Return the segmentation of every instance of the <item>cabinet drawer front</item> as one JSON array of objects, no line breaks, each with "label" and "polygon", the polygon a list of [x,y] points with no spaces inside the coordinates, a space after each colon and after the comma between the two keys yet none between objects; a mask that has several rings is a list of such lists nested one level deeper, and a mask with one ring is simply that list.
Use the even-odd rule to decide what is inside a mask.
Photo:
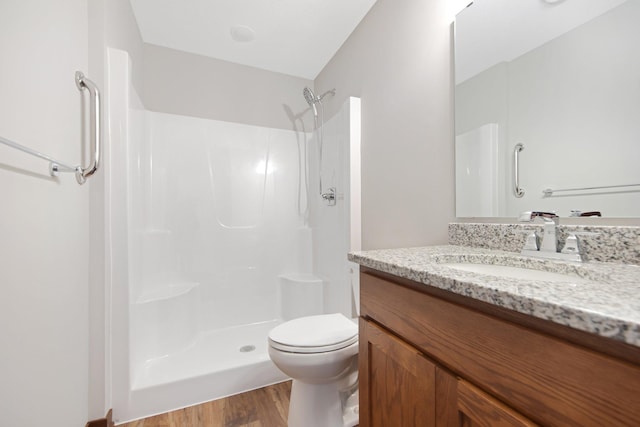
[{"label": "cabinet drawer front", "polygon": [[378,322],[405,339],[436,361],[465,379],[475,384],[527,417],[543,425],[554,426],[637,426],[640,419],[640,371],[639,367],[497,318],[394,283],[363,272],[361,282],[361,314]]}]

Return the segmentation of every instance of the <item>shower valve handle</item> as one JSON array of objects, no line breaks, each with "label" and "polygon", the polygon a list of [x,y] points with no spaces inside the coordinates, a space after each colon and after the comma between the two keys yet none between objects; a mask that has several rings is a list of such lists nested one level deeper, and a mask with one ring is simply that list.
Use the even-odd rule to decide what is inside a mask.
[{"label": "shower valve handle", "polygon": [[321,196],[327,203],[328,206],[335,206],[337,197],[336,196],[336,188],[334,187],[330,187],[327,192],[322,193]]}]

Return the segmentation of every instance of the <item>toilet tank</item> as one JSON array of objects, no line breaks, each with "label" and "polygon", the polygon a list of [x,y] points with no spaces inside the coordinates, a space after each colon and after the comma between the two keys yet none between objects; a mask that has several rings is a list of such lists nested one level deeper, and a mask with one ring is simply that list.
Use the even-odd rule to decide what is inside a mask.
[{"label": "toilet tank", "polygon": [[289,274],[279,276],[280,286],[280,310],[282,319],[286,321],[296,318],[314,315],[323,314],[324,295],[324,281],[320,278],[312,274]]}]

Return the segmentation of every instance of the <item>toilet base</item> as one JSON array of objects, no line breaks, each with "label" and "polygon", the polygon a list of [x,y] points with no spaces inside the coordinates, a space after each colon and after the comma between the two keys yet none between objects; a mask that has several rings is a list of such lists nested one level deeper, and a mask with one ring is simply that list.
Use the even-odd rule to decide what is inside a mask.
[{"label": "toilet base", "polygon": [[298,380],[293,380],[290,399],[288,421],[288,427],[352,427],[358,424],[358,410],[357,393],[348,399],[344,412],[341,401],[340,391],[336,383],[322,384],[311,384],[302,382]]},{"label": "toilet base", "polygon": [[343,410],[343,427],[353,427],[359,424],[359,393],[356,387],[356,391],[350,396],[345,403]]}]

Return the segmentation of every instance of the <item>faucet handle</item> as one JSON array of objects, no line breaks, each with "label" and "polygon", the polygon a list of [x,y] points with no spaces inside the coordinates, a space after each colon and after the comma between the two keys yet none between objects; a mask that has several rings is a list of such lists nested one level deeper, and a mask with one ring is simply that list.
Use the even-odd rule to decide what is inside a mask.
[{"label": "faucet handle", "polygon": [[583,255],[582,246],[578,237],[575,233],[570,233],[568,237],[566,238],[564,246],[560,253],[567,254],[576,254]]},{"label": "faucet handle", "polygon": [[583,248],[581,242],[581,237],[594,237],[599,235],[601,233],[589,232],[582,232],[577,231],[573,232],[569,232],[569,234],[565,241],[565,245],[561,251],[561,253],[566,254],[576,254],[580,255],[584,258],[584,253]]},{"label": "faucet handle", "polygon": [[540,247],[540,237],[536,229],[515,229],[512,230],[513,234],[520,234],[526,236],[524,245],[523,250],[538,251]]},{"label": "faucet handle", "polygon": [[527,235],[523,249],[524,250],[529,250],[538,251],[540,248],[540,239],[538,233],[537,235],[537,231],[534,231]]}]

